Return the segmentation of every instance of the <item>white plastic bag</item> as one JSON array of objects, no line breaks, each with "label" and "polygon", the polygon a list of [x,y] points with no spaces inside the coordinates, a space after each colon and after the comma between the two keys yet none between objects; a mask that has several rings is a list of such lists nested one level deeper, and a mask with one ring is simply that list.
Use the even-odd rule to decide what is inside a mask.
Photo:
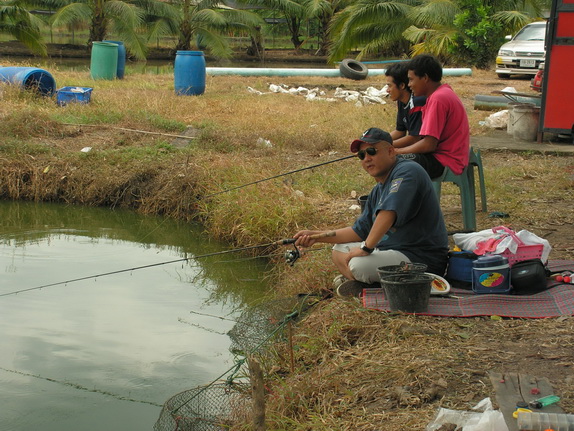
[{"label": "white plastic bag", "polygon": [[[498,254],[504,253],[507,250],[512,253],[516,253],[519,244],[504,230],[494,231],[504,227],[502,226],[471,233],[453,234],[454,243],[461,249],[475,252],[479,249],[482,242],[493,239],[500,240],[496,245],[496,249],[490,252]],[[546,262],[552,249],[548,240],[539,237],[533,233],[526,230],[521,230],[514,234],[526,245],[532,245],[543,244],[543,250],[541,258],[542,262]]]},{"label": "white plastic bag", "polygon": [[486,398],[473,407],[473,411],[462,411],[440,408],[436,417],[427,427],[425,431],[435,431],[443,425],[448,423],[455,424],[459,427],[462,427],[462,431],[509,431],[501,411],[493,410],[490,398]]}]

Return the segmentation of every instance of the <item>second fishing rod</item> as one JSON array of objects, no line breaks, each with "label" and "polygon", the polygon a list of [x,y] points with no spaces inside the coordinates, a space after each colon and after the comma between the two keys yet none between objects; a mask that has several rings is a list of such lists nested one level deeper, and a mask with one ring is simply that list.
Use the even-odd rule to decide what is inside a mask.
[{"label": "second fishing rod", "polygon": [[200,197],[203,199],[205,199],[222,194],[260,183],[292,174],[311,169],[326,165],[348,159],[355,158],[357,157],[354,154],[320,163],[313,165],[297,169],[262,179],[226,189]]}]

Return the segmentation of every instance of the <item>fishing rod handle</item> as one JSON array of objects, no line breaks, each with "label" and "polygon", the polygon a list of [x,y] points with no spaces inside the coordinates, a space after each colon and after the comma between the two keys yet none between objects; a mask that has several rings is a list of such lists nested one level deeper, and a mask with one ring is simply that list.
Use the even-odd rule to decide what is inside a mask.
[{"label": "fishing rod handle", "polygon": [[[336,236],[336,232],[334,231],[328,231],[330,232],[326,232],[318,234],[310,235],[309,238],[312,239],[317,239]],[[287,239],[281,240],[277,244],[283,245],[292,244],[296,242],[296,238],[289,238],[291,239]]]}]

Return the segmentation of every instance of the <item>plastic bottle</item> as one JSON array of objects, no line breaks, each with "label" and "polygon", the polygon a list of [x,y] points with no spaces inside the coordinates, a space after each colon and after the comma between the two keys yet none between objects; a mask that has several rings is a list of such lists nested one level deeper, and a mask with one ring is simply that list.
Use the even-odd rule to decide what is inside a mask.
[{"label": "plastic bottle", "polygon": [[574,431],[574,415],[570,414],[558,413],[526,412],[518,412],[517,424],[520,431],[544,431],[548,429],[552,429],[555,431]]}]

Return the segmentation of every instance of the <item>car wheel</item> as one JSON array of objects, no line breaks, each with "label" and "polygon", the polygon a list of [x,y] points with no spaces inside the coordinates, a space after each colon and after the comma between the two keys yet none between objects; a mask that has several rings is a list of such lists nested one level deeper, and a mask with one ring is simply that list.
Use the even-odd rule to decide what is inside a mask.
[{"label": "car wheel", "polygon": [[355,80],[362,80],[366,78],[368,74],[368,68],[362,63],[358,61],[351,59],[344,59],[340,64],[339,68],[341,75],[347,78]]},{"label": "car wheel", "polygon": [[506,79],[510,78],[510,75],[509,74],[497,73],[498,77],[502,79]]}]

